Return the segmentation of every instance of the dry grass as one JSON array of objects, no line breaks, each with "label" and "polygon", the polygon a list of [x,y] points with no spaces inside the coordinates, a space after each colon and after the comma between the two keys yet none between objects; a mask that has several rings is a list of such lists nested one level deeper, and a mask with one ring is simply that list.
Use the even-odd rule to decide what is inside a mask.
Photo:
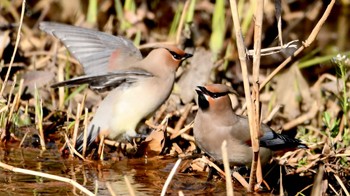
[{"label": "dry grass", "polygon": [[[245,111],[245,101],[248,107],[247,112],[253,127],[258,127],[259,120],[269,117],[269,123],[273,128],[293,132],[308,145],[310,149],[290,151],[273,159],[282,166],[281,179],[285,175],[294,175],[316,177],[312,193],[349,195],[349,160],[350,156],[349,113],[349,69],[350,61],[347,56],[349,41],[341,35],[334,45],[321,29],[323,25],[329,25],[327,18],[331,12],[334,1],[327,5],[322,6],[319,2],[301,2],[289,4],[282,0],[280,7],[265,1],[265,7],[240,0],[234,10],[227,1],[217,6],[208,1],[188,1],[164,4],[160,3],[148,4],[144,1],[105,1],[98,4],[82,4],[65,1],[56,2],[51,5],[42,1],[27,3],[26,16],[22,1],[5,1],[1,7],[0,26],[3,32],[0,36],[0,74],[1,78],[0,111],[0,128],[3,147],[12,142],[24,143],[34,135],[39,134],[41,148],[45,150],[47,141],[55,139],[56,146],[64,146],[64,134],[74,139],[79,132],[83,130],[104,95],[97,94],[84,87],[69,89],[50,89],[49,85],[54,82],[73,77],[82,73],[77,61],[73,59],[59,43],[38,30],[37,25],[41,20],[56,21],[88,27],[93,27],[112,33],[126,36],[141,44],[140,49],[159,43],[175,43],[196,54],[197,49],[202,48],[211,52],[213,69],[207,77],[207,83],[216,82],[232,85],[241,95],[245,94],[246,98],[238,97],[235,106],[237,113]],[[182,94],[186,93],[176,85],[173,97],[146,122],[148,129],[154,130],[151,137],[140,145],[138,156],[159,154],[186,157],[194,152],[196,147],[191,134],[192,121],[197,109],[194,101],[187,103],[181,102]],[[281,18],[285,23],[279,32],[269,35],[270,29],[279,29],[274,13],[276,7],[282,11]],[[192,66],[198,62],[193,60],[179,71],[179,78],[185,77],[186,66]],[[339,48],[337,53],[327,53],[323,49],[326,45]],[[248,63],[244,62],[250,54],[254,54],[252,74]],[[304,41],[299,46],[287,44],[279,45],[296,39]],[[234,177],[239,180],[244,187],[248,188],[247,183],[243,177],[235,173]],[[260,14],[252,20],[253,11],[249,8],[256,6]],[[260,47],[256,44],[260,39],[262,44],[262,57],[257,53]],[[34,133],[25,131],[21,127],[33,127]],[[305,184],[304,189],[299,192],[311,191],[311,186]],[[130,156],[131,145],[123,146]],[[242,29],[233,30],[232,17],[236,28],[242,25]],[[280,110],[273,110],[274,106],[284,105]],[[338,25],[348,25],[339,18]],[[252,47],[254,42],[254,52],[246,51]],[[270,41],[279,35],[278,42]],[[325,32],[341,34],[329,29]],[[109,146],[101,145],[100,151]],[[245,91],[241,89],[243,80]],[[261,184],[261,175],[257,180]],[[267,50],[269,55],[263,56]],[[253,83],[252,90],[248,89]],[[321,34],[319,40],[315,39]],[[262,26],[256,22],[262,22]],[[252,182],[250,189],[254,187]]]}]

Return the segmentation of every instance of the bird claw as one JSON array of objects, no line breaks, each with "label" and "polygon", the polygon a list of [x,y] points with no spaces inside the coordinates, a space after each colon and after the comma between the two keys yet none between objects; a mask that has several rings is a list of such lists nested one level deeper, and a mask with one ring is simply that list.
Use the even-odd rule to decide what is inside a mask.
[{"label": "bird claw", "polygon": [[145,140],[148,135],[144,134],[137,134],[134,136],[130,136],[126,134],[124,135],[126,136],[124,136],[126,140],[127,141],[132,144],[136,143],[134,142],[135,140],[133,139],[137,139],[139,138],[141,140]]}]

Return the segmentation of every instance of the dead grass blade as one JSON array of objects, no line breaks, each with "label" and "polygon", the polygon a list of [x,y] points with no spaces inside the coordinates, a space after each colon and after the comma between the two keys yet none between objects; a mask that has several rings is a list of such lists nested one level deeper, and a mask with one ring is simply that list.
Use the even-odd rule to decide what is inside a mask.
[{"label": "dead grass blade", "polygon": [[174,165],[174,166],[171,171],[162,189],[161,196],[164,196],[166,193],[168,187],[172,179],[175,174],[176,171],[180,164],[182,160],[183,159],[178,159]]},{"label": "dead grass blade", "polygon": [[90,196],[94,196],[96,194],[94,194],[84,187],[75,181],[71,179],[63,177],[45,173],[26,169],[19,168],[0,162],[0,167],[18,173],[26,174],[30,175],[37,176],[50,179],[68,183],[77,188],[86,194]]},{"label": "dead grass blade", "polygon": [[131,196],[135,196],[136,195],[134,189],[133,189],[131,184],[127,176],[125,175],[124,174],[124,179],[127,185],[129,194]]},{"label": "dead grass blade", "polygon": [[0,95],[1,96],[2,96],[8,81],[11,69],[14,61],[15,55],[17,51],[19,43],[21,36],[21,32],[23,21],[24,14],[25,12],[26,4],[26,0],[24,0],[22,1],[22,5],[20,21],[18,29],[17,34],[15,45],[13,53],[11,57],[10,63],[4,80],[1,88]]},{"label": "dead grass blade", "polygon": [[229,162],[228,157],[227,146],[227,142],[225,139],[222,143],[221,148],[223,160],[224,167],[226,179],[226,188],[227,196],[233,196],[234,194],[232,183],[232,180],[231,175]]}]

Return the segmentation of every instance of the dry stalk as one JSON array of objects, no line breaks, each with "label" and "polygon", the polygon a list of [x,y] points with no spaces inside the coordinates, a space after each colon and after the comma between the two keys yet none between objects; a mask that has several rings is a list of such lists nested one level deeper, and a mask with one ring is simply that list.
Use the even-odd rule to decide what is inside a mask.
[{"label": "dry stalk", "polygon": [[305,42],[303,42],[302,46],[299,48],[289,57],[276,68],[263,82],[260,87],[260,90],[265,87],[266,84],[278,73],[290,62],[306,48],[310,46],[314,41],[318,34],[321,29],[322,25],[324,24],[330,13],[332,9],[335,2],[335,0],[332,0],[327,7],[323,15],[314,28],[309,36]]},{"label": "dry stalk", "polygon": [[[64,87],[59,87],[58,89],[59,101],[58,106],[60,110],[63,110],[64,108],[65,94]],[[64,65],[61,63],[59,63],[58,66],[58,70],[57,74],[58,82],[60,82],[64,80]],[[57,47],[58,46],[54,47],[57,48]],[[57,50],[54,51],[57,52]],[[55,43],[57,43],[56,41]]]},{"label": "dry stalk", "polygon": [[343,190],[346,196],[350,196],[350,194],[346,187],[342,181],[339,177],[338,175],[334,174],[334,176],[336,179],[338,183],[339,183]]},{"label": "dry stalk", "polygon": [[[257,163],[259,163],[259,139],[258,137],[260,129],[260,108],[259,79],[260,68],[261,48],[262,26],[264,6],[264,2],[264,0],[257,1],[256,11],[255,15],[254,38],[254,46],[253,65],[253,69],[252,100],[251,113],[253,121],[248,121],[253,124],[250,128],[251,138],[254,157],[253,158],[249,183],[250,187],[249,188],[251,192],[254,189],[255,183],[255,175],[257,178],[257,180],[260,184],[263,180],[261,169],[261,166]],[[256,169],[258,171],[253,171]],[[249,116],[249,111],[248,114]]]},{"label": "dry stalk", "polygon": [[[253,153],[253,158],[250,177],[250,182],[248,190],[253,192],[256,181],[256,173],[257,161],[259,157],[259,153],[258,132],[260,126],[259,119],[258,114],[259,109],[256,109],[256,105],[258,105],[259,98],[257,98],[256,87],[253,89],[254,91],[252,95],[253,97],[253,101],[251,97],[251,92],[249,82],[249,73],[248,75],[246,56],[244,43],[237,9],[237,4],[235,0],[230,0],[232,18],[233,18],[234,27],[238,53],[239,58],[241,66],[243,81],[246,103],[247,103],[248,119],[251,137]],[[259,71],[259,66],[260,60],[254,54],[255,64],[256,64],[253,69],[256,69],[254,73]],[[259,40],[255,40],[254,49],[255,47],[255,53],[260,56],[260,46],[258,50],[256,47],[261,45],[261,43],[259,44]],[[258,9],[256,10],[260,13],[255,15],[260,18],[256,20],[261,20],[260,23],[255,23],[260,25],[260,27],[255,28],[261,28],[262,20],[262,14],[262,10]],[[258,80],[254,80],[253,84],[258,85]],[[261,29],[257,30],[261,35]],[[264,2],[262,1],[258,1],[259,4]],[[253,37],[259,37],[258,34]],[[263,5],[259,5],[262,7],[263,9]]]},{"label": "dry stalk", "polygon": [[70,151],[70,153],[73,157],[74,154],[83,160],[86,161],[86,159],[78,152],[76,150],[72,145],[70,142],[70,141],[67,135],[65,134],[64,133],[66,144],[68,147]]},{"label": "dry stalk", "polygon": [[125,175],[124,174],[124,179],[127,185],[128,191],[130,196],[135,196],[136,195],[134,189],[133,189],[131,184],[127,176]]},{"label": "dry stalk", "polygon": [[106,182],[106,186],[109,192],[112,196],[117,196],[117,195],[114,191],[112,187],[110,182]]},{"label": "dry stalk", "polygon": [[100,160],[103,160],[103,158],[104,144],[105,136],[102,135],[100,139],[101,139],[99,145],[98,151],[98,155],[100,155]]},{"label": "dry stalk", "polygon": [[324,170],[324,166],[322,165],[320,165],[316,176],[314,181],[311,194],[312,196],[323,195],[322,192],[322,185]]},{"label": "dry stalk", "polygon": [[88,127],[88,108],[85,108],[85,113],[84,120],[83,125],[84,123],[84,130],[83,147],[82,156],[85,157],[85,155],[87,147],[87,136],[88,138],[87,134],[88,135],[87,131]]},{"label": "dry stalk", "polygon": [[39,96],[39,93],[37,88],[35,84],[35,112],[37,127],[39,131],[41,149],[44,150],[46,150],[46,146],[45,142],[43,126],[43,104],[42,100]]},{"label": "dry stalk", "polygon": [[79,127],[80,119],[82,112],[82,108],[80,103],[78,103],[77,106],[77,110],[75,120],[74,129],[73,133],[72,142],[73,142],[72,145],[75,149],[76,146],[76,143],[78,132]]},{"label": "dry stalk", "polygon": [[171,171],[162,189],[161,196],[164,196],[166,193],[168,187],[172,179],[175,174],[176,171],[180,164],[182,160],[183,159],[178,159],[174,165],[174,166]]},{"label": "dry stalk", "polygon": [[[224,171],[223,171],[214,163],[207,158],[206,157],[202,157],[200,160],[202,161],[211,167],[212,167],[217,170],[218,173],[219,171],[219,175],[226,180],[225,175]],[[248,189],[249,184],[247,182],[239,173],[234,171],[232,174],[232,175],[244,188]]]},{"label": "dry stalk", "polygon": [[25,11],[26,4],[26,0],[23,0],[22,3],[21,15],[20,18],[19,25],[18,29],[17,34],[15,45],[13,53],[11,57],[10,63],[4,80],[1,88],[0,95],[1,96],[2,96],[8,81],[9,77],[12,67],[19,43],[21,36],[21,32],[23,21],[23,19]]},{"label": "dry stalk", "polygon": [[183,126],[192,108],[193,104],[194,103],[190,103],[185,106],[185,110],[178,121],[177,122],[174,129],[174,133],[175,134],[171,135],[170,139],[176,138],[174,137],[179,135],[178,133]]},{"label": "dry stalk", "polygon": [[181,34],[184,24],[185,18],[187,14],[189,6],[191,0],[186,0],[185,5],[184,5],[180,20],[177,31],[176,36],[176,38],[175,42],[177,46],[180,42]]},{"label": "dry stalk", "polygon": [[228,157],[227,146],[227,142],[225,139],[222,143],[221,148],[223,160],[224,167],[226,180],[226,188],[227,196],[233,196],[234,194],[233,188],[232,185],[232,180],[231,175],[229,162]]},{"label": "dry stalk", "polygon": [[194,141],[194,137],[189,135],[184,132],[186,132],[191,129],[193,128],[193,120],[191,123],[187,125],[183,128],[177,132],[175,130],[171,130],[171,128],[169,127],[167,127],[167,132],[171,133],[172,134],[170,138],[170,139],[174,139],[179,136],[180,136],[185,139],[190,141]]},{"label": "dry stalk", "polygon": [[20,100],[22,93],[23,89],[24,79],[21,79],[20,82],[17,94],[16,93],[17,97],[15,99],[14,105],[15,104],[14,110],[17,111],[20,105],[20,102],[21,98]]},{"label": "dry stalk", "polygon": [[282,196],[284,196],[283,179],[282,168],[281,164],[280,166],[280,182],[279,180],[280,188],[279,195]]},{"label": "dry stalk", "polygon": [[0,162],[0,167],[18,173],[26,174],[30,175],[37,176],[50,179],[68,183],[77,188],[86,194],[90,196],[94,196],[94,194],[84,187],[75,181],[71,179],[63,177],[45,173],[35,171],[26,169],[19,168]]}]

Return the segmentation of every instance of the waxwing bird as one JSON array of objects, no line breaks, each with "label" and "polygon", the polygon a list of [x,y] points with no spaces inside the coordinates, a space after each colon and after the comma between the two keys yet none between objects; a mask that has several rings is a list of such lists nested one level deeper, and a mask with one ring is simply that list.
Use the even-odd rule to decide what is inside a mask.
[{"label": "waxwing bird", "polygon": [[[196,143],[201,150],[217,161],[222,162],[222,156],[221,147],[223,140],[227,141],[228,156],[230,164],[238,166],[250,166],[253,157],[252,150],[250,145],[251,141],[248,121],[247,117],[236,115],[232,107],[230,98],[228,94],[233,92],[233,89],[225,85],[219,84],[211,84],[213,85],[199,86],[196,90],[198,97],[198,102],[199,108],[194,121],[194,126],[193,130]],[[265,124],[261,124],[259,136],[260,136],[260,153],[261,163],[263,164],[267,163],[270,159],[274,150],[278,150],[298,148],[307,148],[307,146],[300,143],[300,140],[292,138],[286,135],[278,134]]]},{"label": "waxwing bird", "polygon": [[[161,106],[170,95],[175,79],[175,73],[182,61],[193,56],[173,46],[167,46],[159,47],[153,50],[143,59],[141,53],[131,41],[123,37],[110,35],[102,32],[73,26],[49,22],[41,22],[40,29],[58,38],[66,47],[70,52],[82,65],[84,69],[85,75],[52,85],[52,87],[69,86],[77,85],[87,83],[91,89],[103,91],[106,90],[111,90],[100,104],[93,118],[88,127],[88,137],[87,146],[91,145],[100,135],[110,139],[116,139],[122,136],[130,141],[130,138],[137,136],[136,129],[141,120],[145,119]],[[77,151],[81,152],[83,148],[83,134],[78,137],[76,144]]]}]

